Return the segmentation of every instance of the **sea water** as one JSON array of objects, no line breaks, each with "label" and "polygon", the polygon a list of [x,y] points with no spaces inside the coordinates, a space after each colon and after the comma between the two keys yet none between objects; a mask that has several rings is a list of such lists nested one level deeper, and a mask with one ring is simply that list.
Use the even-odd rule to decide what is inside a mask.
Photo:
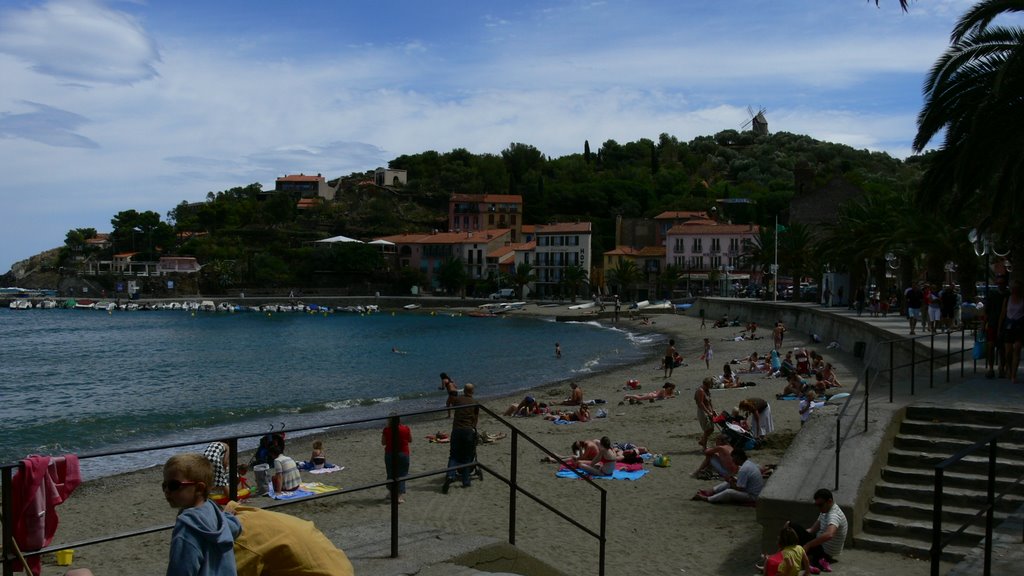
[{"label": "sea water", "polygon": [[[475,318],[447,312],[353,314],[157,312],[103,312],[88,310],[14,310],[0,309],[0,461],[9,462],[31,454],[83,453],[206,439],[228,434],[257,434],[268,430],[305,427],[444,405],[439,376],[444,371],[460,386],[471,381],[484,399],[637,361],[650,353],[657,336],[636,334],[590,322],[563,323],[519,317]],[[155,464],[166,456],[151,452],[89,462],[90,477]],[[561,345],[562,359],[555,359],[555,342]]]}]

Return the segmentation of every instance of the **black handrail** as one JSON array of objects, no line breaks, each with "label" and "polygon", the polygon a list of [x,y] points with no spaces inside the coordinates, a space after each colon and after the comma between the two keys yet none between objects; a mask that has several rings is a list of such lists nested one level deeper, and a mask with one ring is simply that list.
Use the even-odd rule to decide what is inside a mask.
[{"label": "black handrail", "polygon": [[[419,473],[320,494],[266,504],[263,508],[273,508],[387,486],[391,492],[391,557],[398,557],[398,484],[469,468],[478,468],[487,472],[510,487],[509,508],[509,544],[515,545],[516,525],[516,494],[521,493],[599,541],[599,575],[605,576],[607,521],[607,491],[567,462],[487,407],[479,404],[472,404],[462,408],[478,408],[512,431],[510,478],[506,478],[494,469],[478,461]],[[599,492],[601,501],[599,531],[595,532],[519,485],[517,477],[518,453],[518,440],[520,436],[547,455],[568,468]],[[2,566],[3,576],[12,576],[16,560],[11,503],[13,470],[21,469],[22,463],[18,461],[0,464],[0,506],[3,549]],[[232,456],[230,463],[229,498],[237,500],[237,443],[239,439],[261,437],[266,433],[260,433],[156,445],[122,450],[93,452],[77,456],[80,460],[106,457],[199,445],[217,441],[228,442]],[[70,543],[64,543],[21,553],[25,557],[32,557],[70,547],[82,547],[173,529],[173,523]],[[392,470],[396,472],[398,438],[397,428],[402,418],[447,411],[447,407],[403,413],[390,422],[392,437]],[[289,433],[328,429],[387,420],[392,416],[379,416],[289,429]]]},{"label": "black handrail", "polygon": [[[911,368],[910,387],[911,396],[915,395],[916,364],[929,362],[930,388],[934,386],[935,332],[916,336],[895,338],[872,343],[870,349],[864,358],[864,371],[849,392],[850,396],[836,416],[836,433],[834,490],[839,490],[841,448],[852,430],[852,425],[842,434],[842,422],[847,412],[854,403],[852,399],[863,381],[864,395],[862,402],[857,403],[857,412],[852,421],[863,407],[864,425],[864,432],[869,431],[870,387],[885,373],[889,373],[889,402],[894,403],[894,374],[898,369]],[[963,324],[959,330],[947,331],[946,364],[946,382],[950,382],[950,365],[954,355],[960,355],[961,378],[964,374],[964,355],[969,349],[965,348],[967,325]],[[895,347],[897,343],[910,343],[911,362],[896,366],[894,363]],[[930,338],[928,358],[916,359],[916,340]],[[889,348],[889,358],[888,367],[881,369],[873,367],[881,349],[887,344]],[[961,348],[954,352],[952,348],[952,332],[961,332]],[[974,372],[978,368],[975,361]]]},{"label": "black handrail", "polygon": [[[932,576],[939,576],[942,551],[952,542],[953,538],[961,534],[984,513],[985,517],[985,539],[983,569],[983,576],[991,576],[992,546],[995,506],[1015,488],[1024,481],[1024,475],[1019,476],[1006,490],[997,496],[995,493],[997,450],[999,440],[1014,429],[1024,427],[1024,418],[1020,418],[1014,423],[1008,424],[984,438],[963,449],[934,466],[935,473],[932,542],[930,553],[930,572]],[[944,474],[946,470],[966,457],[978,451],[988,445],[987,495],[986,504],[982,508],[959,527],[944,538],[942,531],[942,507],[944,484]]]}]

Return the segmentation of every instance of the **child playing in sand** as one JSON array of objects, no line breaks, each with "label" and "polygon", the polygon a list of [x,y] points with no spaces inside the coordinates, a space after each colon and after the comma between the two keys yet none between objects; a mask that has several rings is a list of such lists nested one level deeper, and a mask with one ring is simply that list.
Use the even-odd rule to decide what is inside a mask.
[{"label": "child playing in sand", "polygon": [[700,358],[705,361],[706,369],[710,369],[710,363],[713,355],[713,351],[710,340],[709,338],[704,338],[703,347],[703,352]]},{"label": "child playing in sand", "polygon": [[172,533],[167,576],[217,575],[236,575],[236,566],[233,548],[234,540],[241,531],[241,525],[234,516],[223,513],[219,507],[208,499],[209,489],[213,482],[213,468],[210,462],[203,454],[187,453],[173,456],[164,464],[162,488],[164,497],[171,506],[180,510]]},{"label": "child playing in sand", "polygon": [[793,528],[785,525],[779,534],[778,541],[779,552],[771,556],[762,555],[761,563],[754,566],[767,576],[796,576],[802,572],[815,575],[820,571],[810,566],[809,559],[805,551],[799,543],[799,537]]},{"label": "child playing in sand", "polygon": [[310,462],[314,469],[320,469],[324,467],[326,463],[326,454],[324,450],[324,446],[322,440],[315,440],[312,444],[312,451],[310,459]]}]

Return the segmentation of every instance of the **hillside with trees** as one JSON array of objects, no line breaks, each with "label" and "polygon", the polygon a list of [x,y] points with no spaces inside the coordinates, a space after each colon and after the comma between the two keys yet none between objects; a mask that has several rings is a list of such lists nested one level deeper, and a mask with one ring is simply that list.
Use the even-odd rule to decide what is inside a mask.
[{"label": "hillside with trees", "polygon": [[409,285],[417,280],[386,270],[378,252],[363,245],[345,245],[316,250],[309,242],[338,234],[364,239],[403,232],[422,232],[446,228],[448,199],[452,193],[520,194],[524,200],[524,222],[538,224],[560,221],[591,221],[594,225],[593,252],[599,254],[614,247],[616,217],[652,217],[666,210],[708,210],[718,199],[745,198],[753,202],[728,206],[721,216],[737,223],[772,224],[777,216],[786,225],[790,200],[794,197],[794,167],[803,166],[812,169],[816,186],[840,179],[870,194],[895,195],[909,202],[922,173],[918,161],[901,161],[890,156],[784,132],[764,135],[728,130],[684,142],[669,134],[622,144],[610,139],[597,146],[582,142],[578,153],[552,158],[530,144],[513,143],[499,154],[474,154],[462,148],[443,153],[432,151],[396,157],[388,166],[409,171],[407,186],[375,186],[372,172],[351,174],[328,183],[338,191],[335,199],[300,210],[290,195],[267,193],[256,183],[207,194],[204,202],[183,201],[162,220],[156,212],[127,209],[113,216],[109,248],[86,248],[85,239],[96,230],[70,230],[58,264],[71,266],[71,255],[108,259],[115,252],[133,251],[148,259],[163,255],[193,255],[204,265],[199,286],[205,292],[216,293],[248,287]]}]

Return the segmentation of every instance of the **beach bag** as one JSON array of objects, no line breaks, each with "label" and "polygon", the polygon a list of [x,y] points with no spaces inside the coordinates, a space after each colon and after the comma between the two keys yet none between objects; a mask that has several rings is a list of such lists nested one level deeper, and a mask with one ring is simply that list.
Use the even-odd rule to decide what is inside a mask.
[{"label": "beach bag", "polygon": [[983,338],[982,340],[976,340],[974,344],[972,356],[974,360],[980,360],[984,359],[985,355],[985,350],[986,344]]},{"label": "beach bag", "polygon": [[671,466],[671,462],[669,457],[664,455],[654,455],[653,462],[654,466],[663,468]]}]

